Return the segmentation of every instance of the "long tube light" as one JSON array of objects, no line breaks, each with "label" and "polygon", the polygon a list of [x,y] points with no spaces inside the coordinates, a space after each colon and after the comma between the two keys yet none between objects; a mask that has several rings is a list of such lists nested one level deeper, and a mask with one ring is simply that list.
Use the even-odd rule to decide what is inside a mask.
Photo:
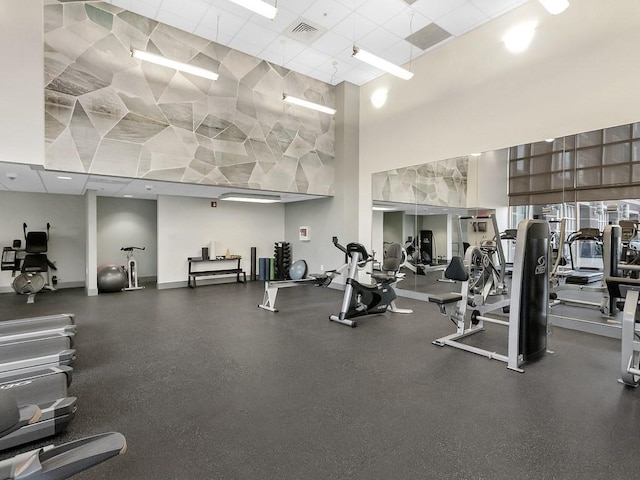
[{"label": "long tube light", "polygon": [[278,203],[282,200],[279,196],[269,195],[252,194],[234,193],[225,193],[219,197],[219,200],[228,201],[240,202],[255,203],[262,203],[266,204],[273,203]]},{"label": "long tube light", "polygon": [[569,0],[539,0],[545,9],[551,14],[556,15],[561,13],[565,11],[569,6]]},{"label": "long tube light", "polygon": [[355,46],[353,48],[352,57],[356,58],[362,61],[393,75],[403,79],[408,80],[412,78],[414,74],[413,73],[390,62],[374,55]]},{"label": "long tube light", "polygon": [[332,115],[336,113],[336,110],[322,105],[318,104],[302,99],[285,94],[283,94],[283,101],[292,104],[304,107]]},{"label": "long tube light", "polygon": [[277,7],[269,4],[261,0],[229,0],[234,3],[254,12],[259,14],[267,18],[272,20],[276,17],[277,13]]},{"label": "long tube light", "polygon": [[133,57],[138,59],[184,72],[212,80],[217,80],[219,76],[217,73],[202,68],[176,61],[157,55],[148,52],[135,49],[131,49],[131,53]]}]

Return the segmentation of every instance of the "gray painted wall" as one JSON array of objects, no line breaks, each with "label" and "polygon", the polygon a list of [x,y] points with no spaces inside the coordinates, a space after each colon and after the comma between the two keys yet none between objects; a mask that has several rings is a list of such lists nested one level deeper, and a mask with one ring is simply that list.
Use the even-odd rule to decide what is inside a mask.
[{"label": "gray painted wall", "polygon": [[156,201],[107,197],[97,197],[97,265],[108,263],[113,263],[124,266],[126,262],[126,254],[119,249],[125,246],[136,246],[145,247],[144,251],[137,250],[134,252],[137,263],[139,277],[155,277],[157,273],[157,212]]},{"label": "gray painted wall", "polygon": [[[24,238],[22,228],[23,222],[28,224],[28,230],[45,230],[47,222],[51,224],[49,243],[48,257],[58,267],[56,274],[60,287],[70,286],[75,287],[84,285],[85,276],[85,218],[85,198],[80,196],[31,193],[0,192],[0,246],[11,246],[13,239],[21,239],[24,248]],[[5,292],[13,291],[11,287],[12,278],[10,271],[2,271],[0,275],[0,291]]]}]

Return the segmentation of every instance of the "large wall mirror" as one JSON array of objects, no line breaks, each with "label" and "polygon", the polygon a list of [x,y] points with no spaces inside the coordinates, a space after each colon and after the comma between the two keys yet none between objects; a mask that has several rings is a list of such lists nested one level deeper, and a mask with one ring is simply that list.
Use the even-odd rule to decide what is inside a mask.
[{"label": "large wall mirror", "polygon": [[401,243],[408,257],[402,270],[406,278],[398,285],[398,289],[426,293],[430,283],[441,276],[452,255],[459,255],[460,249],[458,219],[466,216],[490,213],[494,211],[484,203],[484,195],[480,186],[481,176],[477,167],[484,160],[493,162],[497,159],[506,171],[508,149],[488,152],[474,156],[464,156],[376,173],[372,175],[373,218],[372,223],[372,248],[376,253],[376,259],[383,259],[385,249],[392,243]]},{"label": "large wall mirror", "polygon": [[[587,226],[601,229],[606,223],[632,220],[639,224],[640,203],[637,193],[640,187],[640,123],[636,122],[544,140],[497,150],[376,173],[372,175],[373,220],[372,225],[372,247],[378,259],[383,257],[386,244],[401,243],[407,252],[410,261],[402,270],[406,277],[397,289],[426,293],[430,283],[441,276],[442,266],[460,252],[459,223],[464,237],[474,222],[460,221],[460,217],[494,215],[499,233],[514,228],[525,218],[546,218],[553,226],[561,217],[567,220],[567,235]],[[507,262],[512,261],[513,245],[502,242]],[[578,261],[589,256],[589,252],[577,255]]]}]

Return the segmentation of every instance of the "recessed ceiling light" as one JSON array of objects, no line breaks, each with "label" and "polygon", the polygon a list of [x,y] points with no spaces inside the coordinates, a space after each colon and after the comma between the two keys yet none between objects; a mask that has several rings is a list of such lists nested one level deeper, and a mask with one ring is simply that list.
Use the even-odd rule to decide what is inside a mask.
[{"label": "recessed ceiling light", "polygon": [[68,176],[58,176],[55,178],[59,179],[64,180],[72,180],[72,177]]},{"label": "recessed ceiling light", "polygon": [[232,2],[237,4],[245,8],[261,15],[271,20],[275,19],[277,12],[277,7],[260,0],[231,0]]},{"label": "recessed ceiling light", "polygon": [[532,21],[514,26],[506,32],[502,39],[507,49],[513,53],[520,53],[525,51],[530,45],[533,39],[535,33],[536,23]]},{"label": "recessed ceiling light", "polygon": [[380,108],[385,105],[388,97],[388,88],[379,88],[375,90],[371,96],[371,101],[372,105],[376,108]]}]

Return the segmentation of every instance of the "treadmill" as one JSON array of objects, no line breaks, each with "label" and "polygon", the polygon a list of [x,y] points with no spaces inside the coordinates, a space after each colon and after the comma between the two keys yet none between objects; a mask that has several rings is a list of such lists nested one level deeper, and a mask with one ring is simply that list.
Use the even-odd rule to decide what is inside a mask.
[{"label": "treadmill", "polygon": [[23,425],[16,430],[0,438],[0,451],[57,434],[64,431],[75,416],[77,398],[67,396],[67,388],[71,381],[72,369],[63,365],[62,367],[29,368],[19,372],[0,374],[0,391],[12,397],[18,405],[37,405],[42,414],[37,421]]},{"label": "treadmill", "polygon": [[37,338],[26,340],[0,343],[0,374],[6,372],[15,371],[29,367],[40,366],[72,365],[75,359],[75,350],[71,349],[72,338],[65,335],[51,337]]},{"label": "treadmill", "polygon": [[[124,436],[115,432],[111,432],[81,439],[58,446],[51,445],[20,454],[0,462],[0,480],[49,480],[67,478],[125,452],[127,444]],[[37,421],[41,411],[33,405],[18,406],[17,402],[8,394],[0,391],[0,439],[24,426]]]},{"label": "treadmill", "polygon": [[76,333],[77,328],[75,324],[75,318],[74,314],[60,314],[20,319],[4,321],[0,321],[0,339],[8,340],[15,339],[24,339],[35,336],[41,336],[45,333]]},{"label": "treadmill", "polygon": [[597,245],[602,246],[602,234],[598,228],[585,227],[569,235],[567,239],[569,246],[570,261],[572,270],[567,275],[565,279],[565,284],[580,285],[587,285],[592,283],[601,282],[603,278],[603,273],[601,269],[576,269],[574,261],[573,251],[571,247],[575,242],[595,242]]}]

